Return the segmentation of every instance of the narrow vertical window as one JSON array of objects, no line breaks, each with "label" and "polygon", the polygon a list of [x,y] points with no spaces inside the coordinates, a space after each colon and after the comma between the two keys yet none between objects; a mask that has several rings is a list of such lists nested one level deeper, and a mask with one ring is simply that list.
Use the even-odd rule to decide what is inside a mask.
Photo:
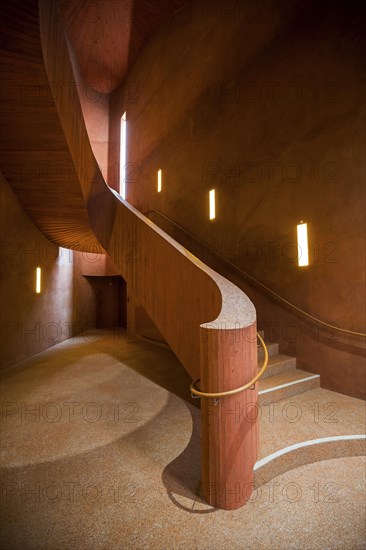
[{"label": "narrow vertical window", "polygon": [[124,200],[126,197],[126,123],[126,111],[121,118],[120,135],[120,194]]},{"label": "narrow vertical window", "polygon": [[39,294],[41,293],[41,269],[42,268],[38,267],[36,269],[36,293]]},{"label": "narrow vertical window", "polygon": [[308,266],[309,264],[308,241],[307,224],[301,221],[297,226],[297,235],[298,257],[298,266]]},{"label": "narrow vertical window", "polygon": [[162,188],[162,173],[161,169],[159,169],[157,175],[157,191],[160,192],[161,192]]},{"label": "narrow vertical window", "polygon": [[213,189],[209,191],[209,219],[211,220],[215,219],[216,215],[216,211],[215,194],[215,189]]}]

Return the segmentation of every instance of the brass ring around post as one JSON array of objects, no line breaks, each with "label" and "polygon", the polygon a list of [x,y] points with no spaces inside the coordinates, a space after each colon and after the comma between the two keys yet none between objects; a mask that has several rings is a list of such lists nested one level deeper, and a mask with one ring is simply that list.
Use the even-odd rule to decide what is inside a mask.
[{"label": "brass ring around post", "polygon": [[268,351],[265,343],[259,333],[256,334],[259,339],[264,351],[264,359],[263,364],[260,370],[256,376],[252,380],[246,384],[238,388],[231,390],[223,392],[205,392],[198,390],[195,386],[201,379],[197,379],[192,382],[190,386],[190,389],[192,396],[207,398],[215,398],[224,397],[237,394],[250,388],[259,380],[267,368],[268,364]]}]

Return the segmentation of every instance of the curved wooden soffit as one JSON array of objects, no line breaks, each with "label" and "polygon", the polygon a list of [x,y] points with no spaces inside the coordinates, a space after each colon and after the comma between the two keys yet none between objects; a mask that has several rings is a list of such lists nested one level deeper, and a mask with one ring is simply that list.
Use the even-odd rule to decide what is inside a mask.
[{"label": "curved wooden soffit", "polygon": [[80,250],[98,252],[104,252],[90,226],[87,210],[73,162],[69,151],[65,146],[65,139],[54,102],[54,83],[50,84],[44,64],[41,44],[37,0],[15,0],[11,2],[2,2],[0,7],[1,37],[0,48],[2,91],[2,110],[0,120],[0,165],[3,173],[24,209],[33,222],[48,239],[59,246]]}]

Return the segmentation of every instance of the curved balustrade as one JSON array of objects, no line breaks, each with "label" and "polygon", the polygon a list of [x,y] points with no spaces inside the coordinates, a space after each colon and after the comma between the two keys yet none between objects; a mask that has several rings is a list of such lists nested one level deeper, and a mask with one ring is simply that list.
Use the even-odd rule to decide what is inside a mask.
[{"label": "curved balustrade", "polygon": [[[13,14],[18,10],[19,17],[8,18],[8,34],[18,38],[9,44],[13,60],[29,48],[41,74],[46,68],[48,83],[42,82],[48,100],[37,106],[38,117],[52,120],[51,132],[58,137],[57,155],[62,155],[63,164],[72,170],[72,179],[69,170],[59,176],[57,184],[65,195],[63,204],[65,213],[77,194],[81,195],[88,214],[89,223],[100,244],[112,257],[136,301],[144,307],[193,379],[199,376],[204,387],[213,392],[223,391],[244,385],[255,376],[257,368],[256,315],[254,306],[242,291],[206,266],[110,189],[104,180],[92,152],[78,95],[69,92],[76,87],[74,71],[56,0],[40,0],[38,13],[36,1],[18,0],[13,5],[2,8],[11,10]],[[250,497],[258,446],[258,424],[252,420],[248,423],[242,414],[239,422],[229,414],[223,420],[221,408],[211,406],[211,401],[205,399],[206,403],[202,408],[202,479],[205,497],[212,506],[229,509],[238,508]],[[45,207],[33,212],[33,219],[42,228],[40,221],[42,213],[52,218],[54,233],[44,233],[65,246],[63,235],[66,228],[58,202],[54,200]],[[245,412],[257,398],[257,389],[229,397],[224,401],[228,412],[236,407]],[[40,144],[45,139],[45,126],[34,124],[33,132]],[[24,58],[24,75],[19,71],[17,78],[26,81],[31,73]],[[53,182],[42,181],[45,193],[51,196]],[[69,232],[73,232],[73,221],[68,219]],[[35,192],[35,186],[28,188],[29,195]],[[19,23],[24,13],[28,21]],[[18,32],[18,24],[23,26],[21,36]],[[42,206],[42,194],[38,198]],[[134,253],[131,260],[131,245]]]}]

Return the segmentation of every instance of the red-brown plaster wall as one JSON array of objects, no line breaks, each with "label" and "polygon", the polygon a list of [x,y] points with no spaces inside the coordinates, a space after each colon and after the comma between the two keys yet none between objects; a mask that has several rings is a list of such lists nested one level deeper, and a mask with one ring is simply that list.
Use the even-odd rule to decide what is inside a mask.
[{"label": "red-brown plaster wall", "polygon": [[[111,138],[109,162],[117,156],[119,116],[127,110],[129,179],[127,183],[127,199],[141,210],[155,209],[162,212],[288,300],[324,321],[352,330],[365,332],[365,155],[364,108],[365,50],[364,25],[365,9],[362,3],[329,2],[278,2],[237,4],[231,13],[219,2],[212,2],[204,13],[200,2],[181,10],[154,35],[131,72],[124,89],[111,98],[109,134]],[[255,290],[222,264],[219,272],[231,278],[252,297],[263,327],[276,322],[281,351],[296,354],[300,368],[319,373],[324,387],[359,397],[365,396],[364,340],[324,332],[319,339],[312,328]],[[300,269],[295,260],[296,224],[303,220],[309,224],[310,266]],[[208,191],[214,186],[217,198],[217,218],[212,223],[208,219]],[[156,193],[156,175],[159,168],[163,170],[163,191]],[[289,336],[288,324],[295,324],[300,337]],[[180,239],[184,238],[167,223],[163,228]],[[154,216],[154,221],[162,226],[162,220]],[[208,256],[207,263],[216,263]]]},{"label": "red-brown plaster wall", "polygon": [[[22,360],[66,339],[96,326],[94,292],[86,278],[82,276],[78,255],[69,250],[57,247],[45,238],[34,225],[25,213],[4,177],[0,174],[0,185],[1,275],[0,301],[1,305],[1,367],[5,367]],[[35,270],[38,265],[42,270],[42,294],[35,294]]]}]

